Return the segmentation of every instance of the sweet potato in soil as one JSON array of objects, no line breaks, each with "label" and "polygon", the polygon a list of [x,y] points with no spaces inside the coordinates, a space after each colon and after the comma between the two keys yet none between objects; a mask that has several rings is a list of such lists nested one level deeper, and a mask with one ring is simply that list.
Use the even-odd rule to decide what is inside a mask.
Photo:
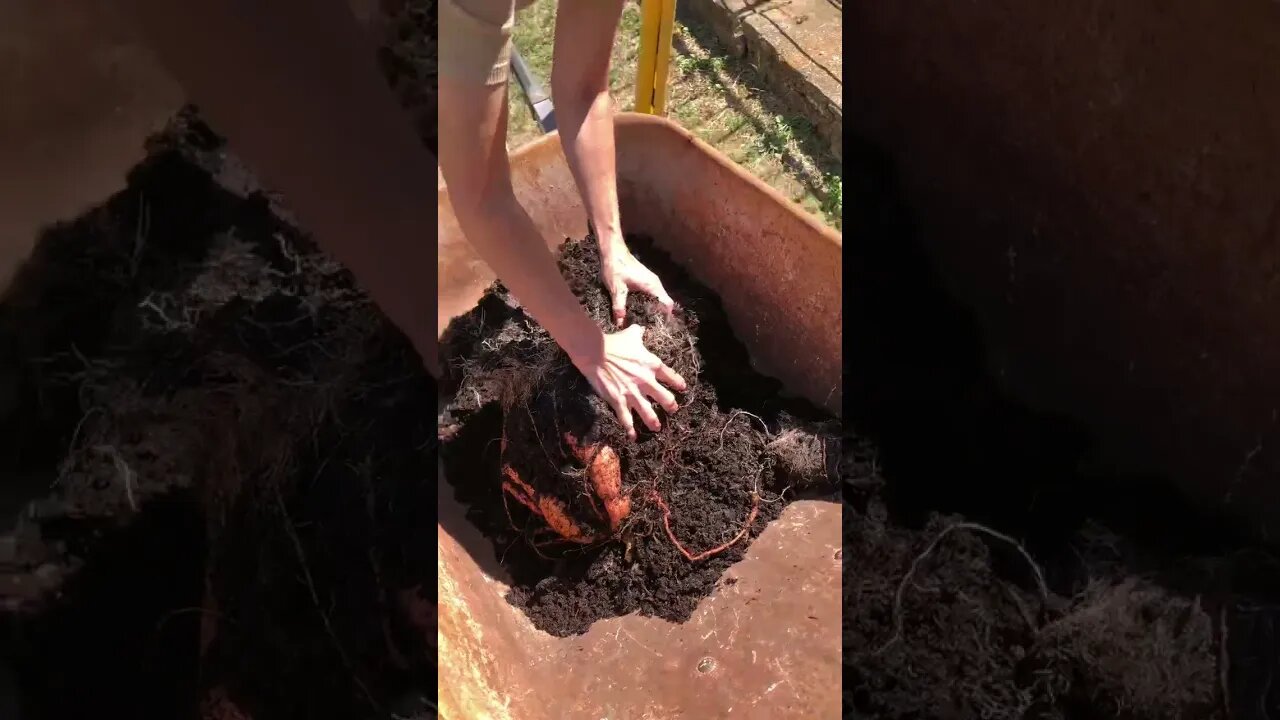
[{"label": "sweet potato in soil", "polygon": [[[441,382],[454,396],[441,414],[442,458],[458,499],[469,507],[468,516],[490,539],[514,581],[510,601],[524,609],[538,627],[557,635],[584,633],[595,620],[638,611],[676,621],[687,619],[700,599],[711,593],[724,570],[742,557],[750,542],[794,497],[834,495],[838,426],[806,402],[782,399],[780,384],[751,370],[744,347],[733,335],[718,299],[643,238],[630,238],[631,249],[660,276],[679,307],[672,318],[663,317],[651,298],[635,292],[629,296],[628,321],[646,326],[646,345],[687,380],[687,391],[677,395],[681,408],[669,416],[658,409],[664,427],[657,434],[638,427],[638,441],[629,443],[615,417],[544,331],[529,319],[499,283],[488,290],[474,310],[452,322],[442,341],[446,378]],[[541,518],[502,496],[500,462],[505,463],[539,493],[557,498],[598,541],[588,546],[548,541]],[[567,242],[561,249],[558,266],[573,292],[601,327],[610,328],[610,301],[600,281],[598,248],[593,240]],[[582,447],[613,448],[622,464],[622,494],[630,497],[629,513],[615,532],[585,468],[566,435]]]}]

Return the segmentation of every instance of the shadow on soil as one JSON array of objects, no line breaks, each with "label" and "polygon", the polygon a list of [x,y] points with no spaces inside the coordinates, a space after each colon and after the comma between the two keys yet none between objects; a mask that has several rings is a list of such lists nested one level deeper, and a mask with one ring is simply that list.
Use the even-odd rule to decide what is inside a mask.
[{"label": "shadow on soil", "polygon": [[54,603],[36,617],[8,623],[6,630],[17,685],[21,690],[22,720],[97,717],[107,710],[114,717],[150,718],[195,716],[198,664],[195,643],[201,619],[199,614],[180,610],[199,608],[202,602],[204,566],[198,559],[204,556],[203,517],[197,503],[191,498],[176,497],[152,504],[124,530],[112,534],[86,557],[83,570],[72,577],[60,594],[74,601]]}]

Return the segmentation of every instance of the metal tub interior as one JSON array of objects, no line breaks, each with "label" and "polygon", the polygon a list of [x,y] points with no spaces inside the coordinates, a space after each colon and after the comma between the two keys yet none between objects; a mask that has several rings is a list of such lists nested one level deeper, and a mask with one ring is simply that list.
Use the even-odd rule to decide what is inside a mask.
[{"label": "metal tub interior", "polygon": [[882,150],[892,164],[925,255],[954,297],[970,310],[979,327],[990,376],[1028,407],[1078,420],[1098,443],[1089,464],[1122,476],[1167,478],[1181,488],[1189,503],[1232,522],[1260,541],[1275,544],[1280,534],[1280,259],[1280,3],[1264,0],[1206,3],[1193,0],[1139,0],[1123,3],[976,3],[856,3],[845,26],[847,103],[859,110],[846,118],[849,133]]},{"label": "metal tub interior", "polygon": [[[619,720],[650,718],[826,718],[840,714],[840,505],[814,501],[796,502],[752,544],[746,558],[727,572],[738,580],[704,600],[686,624],[633,616],[598,622],[583,636],[558,639],[534,628],[523,614],[504,600],[507,587],[491,545],[466,519],[439,470],[438,630],[439,706],[442,717],[456,720],[581,718]],[[735,328],[761,371],[781,379],[788,390],[839,414],[841,398],[841,237],[678,126],[656,117],[624,114],[617,119],[619,193],[625,231],[648,236],[721,296]],[[515,191],[550,246],[586,234],[586,218],[556,135],[550,135],[518,150],[512,157]],[[463,239],[443,185],[439,190],[439,330],[473,306],[494,276]]]}]

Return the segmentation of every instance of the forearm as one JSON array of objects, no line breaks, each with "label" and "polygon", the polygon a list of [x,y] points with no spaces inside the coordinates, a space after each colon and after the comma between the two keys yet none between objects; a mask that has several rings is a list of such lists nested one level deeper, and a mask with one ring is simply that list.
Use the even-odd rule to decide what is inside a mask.
[{"label": "forearm", "polygon": [[519,301],[523,307],[571,357],[582,359],[596,356],[601,352],[603,331],[591,320],[567,286],[557,267],[553,256],[532,221],[509,189],[496,189],[477,204],[458,210],[460,225],[470,244]]},{"label": "forearm", "polygon": [[605,256],[610,255],[623,243],[617,194],[616,160],[612,101],[606,89],[587,96],[570,91],[559,93],[565,100],[558,107],[562,145],[570,168]]},{"label": "forearm", "polygon": [[349,268],[392,321],[408,334],[430,365],[435,363],[434,250],[428,239],[434,228],[428,195],[435,185],[435,164],[377,70],[375,51],[342,0],[296,0],[171,3],[164,0],[133,0],[131,4],[151,43],[192,100],[269,187],[284,194],[285,202],[325,250]]},{"label": "forearm", "polygon": [[618,208],[613,106],[609,93],[610,56],[623,8],[623,0],[561,0],[556,23],[552,90],[557,112],[561,141],[569,165],[606,259],[622,246],[622,232]]}]

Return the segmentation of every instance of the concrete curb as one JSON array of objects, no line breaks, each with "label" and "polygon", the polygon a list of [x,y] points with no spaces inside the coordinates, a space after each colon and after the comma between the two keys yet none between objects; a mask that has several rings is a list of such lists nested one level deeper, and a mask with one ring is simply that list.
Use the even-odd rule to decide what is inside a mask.
[{"label": "concrete curb", "polygon": [[841,8],[830,0],[784,0],[752,3],[748,0],[687,0],[684,4],[693,17],[707,24],[729,51],[757,67],[770,91],[778,95],[793,112],[811,122],[839,161],[842,157],[842,85]]}]

